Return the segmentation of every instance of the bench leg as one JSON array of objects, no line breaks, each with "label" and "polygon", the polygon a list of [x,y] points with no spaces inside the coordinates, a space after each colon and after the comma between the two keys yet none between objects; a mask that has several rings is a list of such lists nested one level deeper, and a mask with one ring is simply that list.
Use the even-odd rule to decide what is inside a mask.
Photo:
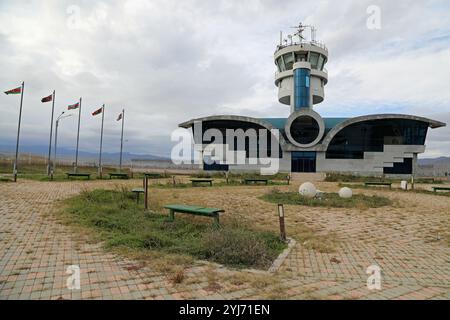
[{"label": "bench leg", "polygon": [[136,194],[136,199],[138,205],[139,203],[139,199],[140,195],[138,191]]},{"label": "bench leg", "polygon": [[174,210],[172,209],[168,209],[170,210],[169,213],[169,217],[171,221],[174,221]]},{"label": "bench leg", "polygon": [[213,224],[214,222],[214,227],[218,227],[220,226],[219,219],[219,215],[215,215],[217,216],[214,216],[214,220]]}]

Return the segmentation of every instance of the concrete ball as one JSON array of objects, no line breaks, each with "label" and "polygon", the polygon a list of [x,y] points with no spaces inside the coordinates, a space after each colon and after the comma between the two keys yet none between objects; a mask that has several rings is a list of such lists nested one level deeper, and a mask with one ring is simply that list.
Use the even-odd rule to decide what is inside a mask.
[{"label": "concrete ball", "polygon": [[339,192],[339,196],[342,198],[347,199],[351,198],[353,194],[351,189],[347,187],[342,187],[344,188],[341,188]]},{"label": "concrete ball", "polygon": [[299,194],[304,197],[309,198],[313,198],[315,197],[317,193],[317,190],[313,183],[308,182],[304,182],[299,188]]}]

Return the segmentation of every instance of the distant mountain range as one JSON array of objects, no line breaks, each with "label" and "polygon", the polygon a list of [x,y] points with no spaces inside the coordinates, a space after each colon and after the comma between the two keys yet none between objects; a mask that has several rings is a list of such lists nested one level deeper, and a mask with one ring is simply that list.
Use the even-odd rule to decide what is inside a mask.
[{"label": "distant mountain range", "polygon": [[450,157],[440,157],[436,158],[429,158],[419,159],[418,161],[419,165],[425,165],[444,166],[448,166],[450,169]]},{"label": "distant mountain range", "polygon": [[[152,155],[153,154],[138,154],[126,152],[123,152],[123,162],[127,162],[132,159],[159,160],[169,160],[168,157]],[[47,157],[48,150],[48,146],[40,146],[27,145],[23,146],[20,146],[20,153],[29,153],[34,155]],[[103,152],[102,157],[104,163],[113,164],[118,164],[119,162],[120,153],[118,152],[113,153]],[[65,148],[61,147],[57,149],[58,153],[58,159],[73,159],[75,154],[75,150],[70,148]],[[88,152],[79,150],[79,159],[83,161],[90,161],[94,162],[98,161],[98,153]],[[15,147],[8,145],[0,145],[0,154],[7,154],[11,155],[14,151]]]},{"label": "distant mountain range", "polygon": [[[123,155],[123,161],[128,163],[131,159],[150,160],[170,160],[170,158],[168,157],[149,154],[139,154],[124,152]],[[418,159],[418,165],[432,165],[442,167],[450,167],[450,157],[439,157],[437,158],[430,158]],[[42,146],[27,145],[23,146],[20,146],[20,152],[23,153],[32,153],[31,154],[45,157],[48,151],[48,146]],[[58,150],[58,159],[73,159],[75,153],[75,149],[59,147]],[[105,163],[118,164],[120,155],[118,152],[113,153],[103,152],[102,157]],[[88,152],[79,150],[79,158],[84,161],[92,161],[94,162],[98,160],[98,152]],[[0,154],[12,154],[16,146],[8,145],[4,145],[0,144]]]}]

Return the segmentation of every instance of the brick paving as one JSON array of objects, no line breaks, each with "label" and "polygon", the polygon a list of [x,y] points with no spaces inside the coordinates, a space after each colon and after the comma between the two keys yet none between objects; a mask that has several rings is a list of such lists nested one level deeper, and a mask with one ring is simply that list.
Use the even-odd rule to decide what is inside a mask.
[{"label": "brick paving", "polygon": [[[57,201],[78,193],[82,190],[123,185],[131,187],[137,185],[137,181],[46,182],[24,181],[0,184],[0,299],[265,299],[269,298],[298,299],[450,299],[450,246],[438,237],[434,239],[439,230],[449,230],[450,198],[395,192],[395,197],[412,205],[411,209],[403,207],[395,207],[387,211],[373,209],[350,214],[345,210],[318,209],[301,211],[305,222],[322,230],[333,231],[342,239],[333,253],[322,253],[307,249],[300,242],[295,245],[279,271],[274,275],[264,272],[254,273],[246,271],[230,270],[217,265],[201,262],[195,263],[185,271],[185,280],[180,284],[175,284],[165,276],[138,262],[105,251],[101,246],[60,223],[52,212],[56,208]],[[380,265],[382,272],[382,290],[368,290],[366,268],[373,264]],[[69,290],[66,285],[67,277],[66,270],[69,265],[79,265],[81,274],[81,290]],[[335,188],[335,185],[325,184],[320,189]],[[381,191],[392,197],[394,192]],[[430,199],[430,204],[420,206]],[[291,212],[299,209],[288,207]],[[215,192],[211,187],[207,192]]]}]

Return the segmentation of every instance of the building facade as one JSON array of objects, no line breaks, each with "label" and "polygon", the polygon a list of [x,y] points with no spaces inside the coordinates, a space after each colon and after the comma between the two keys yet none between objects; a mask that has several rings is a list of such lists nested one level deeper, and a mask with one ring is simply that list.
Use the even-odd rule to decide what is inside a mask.
[{"label": "building facade", "polygon": [[[425,141],[428,130],[445,126],[445,123],[418,116],[399,114],[379,114],[348,118],[331,118],[323,117],[313,110],[313,106],[325,100],[325,87],[328,82],[328,74],[325,66],[328,60],[328,50],[325,45],[315,40],[315,28],[300,24],[296,34],[288,36],[289,42],[280,36],[280,43],[277,47],[274,56],[276,68],[275,83],[278,89],[278,102],[290,107],[290,116],[286,118],[255,118],[242,116],[222,115],[193,119],[178,126],[194,131],[195,144],[199,150],[203,170],[240,171],[256,171],[267,165],[267,159],[277,157],[280,172],[336,172],[369,175],[391,174],[396,175],[413,174],[417,165],[417,154],[425,152]],[[222,133],[224,138],[218,143],[224,154],[236,153],[243,161],[230,161],[228,156],[212,162],[205,160],[204,150],[215,142],[205,135],[209,129]],[[278,152],[273,152],[274,146],[268,143],[266,148],[261,146],[260,141],[266,141],[266,136],[262,136],[262,128],[272,133],[278,131]],[[235,136],[230,134],[234,131],[253,132],[245,136],[243,144],[236,143]],[[305,40],[303,33],[307,28],[311,28],[311,40]]]}]

